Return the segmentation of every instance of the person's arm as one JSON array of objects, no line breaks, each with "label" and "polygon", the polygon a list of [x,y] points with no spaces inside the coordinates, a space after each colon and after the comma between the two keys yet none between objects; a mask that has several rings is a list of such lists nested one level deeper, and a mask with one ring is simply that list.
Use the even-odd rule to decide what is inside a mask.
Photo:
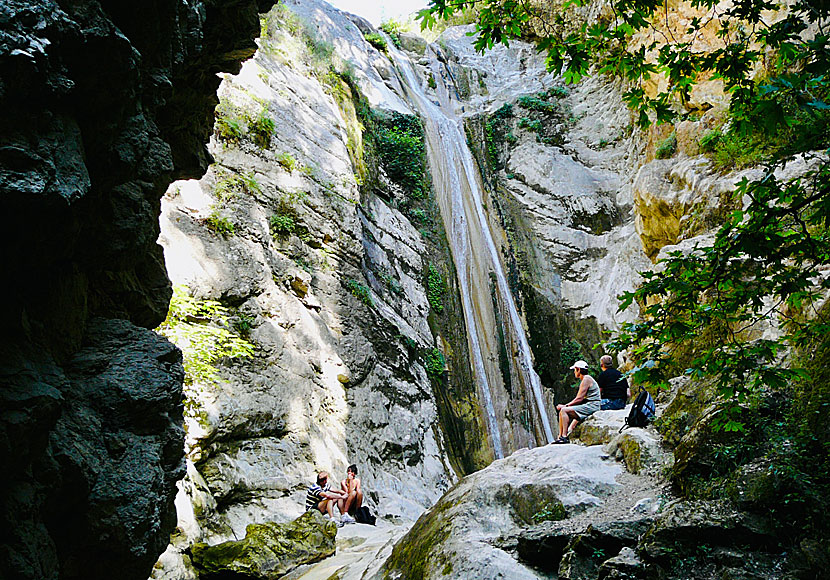
[{"label": "person's arm", "polygon": [[327,499],[341,499],[346,498],[347,494],[337,491],[330,490],[321,492],[322,496]]},{"label": "person's arm", "polygon": [[359,478],[355,478],[355,491],[357,492],[361,492],[361,481]]},{"label": "person's arm", "polygon": [[576,396],[572,401],[565,405],[569,407],[582,403],[585,399],[589,386],[588,376],[583,378]]}]

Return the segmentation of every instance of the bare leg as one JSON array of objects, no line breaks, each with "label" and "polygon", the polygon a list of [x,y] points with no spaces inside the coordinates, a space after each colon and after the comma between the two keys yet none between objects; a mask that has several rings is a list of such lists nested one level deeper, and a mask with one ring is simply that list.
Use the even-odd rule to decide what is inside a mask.
[{"label": "bare leg", "polygon": [[566,435],[568,431],[568,427],[570,420],[570,418],[567,412],[567,407],[563,407],[560,411],[559,432],[559,437],[562,437]]},{"label": "bare leg", "polygon": [[575,418],[571,423],[569,428],[567,432],[567,436],[569,437],[579,423],[579,420]]},{"label": "bare leg", "polygon": [[347,508],[352,515],[362,506],[363,494],[359,490],[354,492],[355,497],[351,507]]},{"label": "bare leg", "polygon": [[324,499],[317,504],[317,508],[324,516],[328,512],[329,515],[331,515],[333,506],[332,507],[333,502],[327,499]]}]

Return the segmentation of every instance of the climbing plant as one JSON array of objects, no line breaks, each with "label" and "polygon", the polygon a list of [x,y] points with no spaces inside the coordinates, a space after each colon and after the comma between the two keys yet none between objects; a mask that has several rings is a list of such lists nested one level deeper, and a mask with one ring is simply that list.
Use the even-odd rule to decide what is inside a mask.
[{"label": "climbing plant", "polygon": [[182,350],[185,375],[185,384],[212,384],[216,382],[218,374],[217,363],[222,359],[249,358],[253,356],[255,345],[243,338],[231,328],[228,309],[218,302],[211,300],[199,300],[190,295],[186,286],[174,285],[173,292],[167,318],[156,330],[172,342]]}]

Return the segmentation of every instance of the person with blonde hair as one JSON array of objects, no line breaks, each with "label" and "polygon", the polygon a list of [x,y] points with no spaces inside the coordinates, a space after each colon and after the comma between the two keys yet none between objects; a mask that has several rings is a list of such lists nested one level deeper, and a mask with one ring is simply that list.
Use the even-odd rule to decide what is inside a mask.
[{"label": "person with blonde hair", "polygon": [[569,443],[569,436],[579,421],[583,421],[592,414],[600,409],[601,402],[599,384],[588,372],[588,363],[582,360],[578,360],[570,367],[574,372],[574,377],[581,381],[576,395],[569,403],[556,405],[556,409],[559,413],[559,438],[552,443],[563,444]]}]

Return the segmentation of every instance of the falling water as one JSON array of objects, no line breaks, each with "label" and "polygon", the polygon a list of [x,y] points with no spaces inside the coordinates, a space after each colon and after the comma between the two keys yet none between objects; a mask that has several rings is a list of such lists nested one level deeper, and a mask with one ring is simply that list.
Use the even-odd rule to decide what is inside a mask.
[{"label": "falling water", "polygon": [[[501,437],[493,402],[490,384],[486,372],[480,337],[487,331],[473,301],[470,279],[474,264],[494,272],[498,289],[509,313],[509,323],[518,344],[519,365],[526,382],[530,385],[547,442],[551,442],[553,437],[539,378],[532,366],[532,354],[522,323],[499,258],[498,252],[483,210],[483,195],[473,157],[465,139],[462,122],[455,114],[447,91],[443,84],[438,85],[440,106],[433,103],[425,93],[408,58],[390,44],[389,49],[398,68],[404,75],[409,96],[421,113],[425,121],[428,151],[451,249],[457,268],[465,321],[470,339],[474,370],[483,396],[496,458],[503,457]],[[436,80],[441,78],[434,53],[428,48]],[[480,240],[479,245],[470,241],[475,233]]]}]

